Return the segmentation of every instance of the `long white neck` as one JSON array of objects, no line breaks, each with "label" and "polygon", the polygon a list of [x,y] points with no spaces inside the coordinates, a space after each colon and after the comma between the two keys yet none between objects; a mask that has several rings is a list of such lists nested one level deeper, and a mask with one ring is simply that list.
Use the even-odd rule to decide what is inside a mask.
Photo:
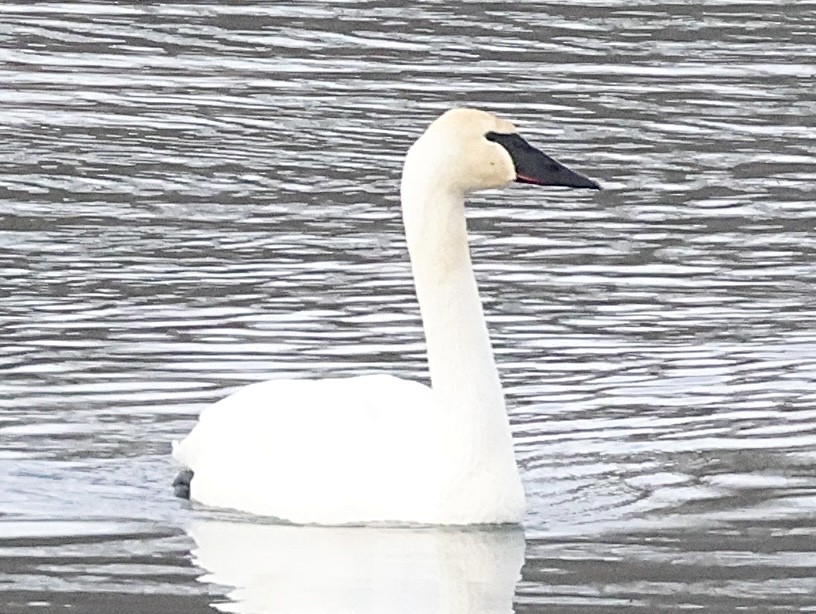
[{"label": "long white neck", "polygon": [[470,257],[464,209],[464,195],[426,181],[406,165],[402,187],[403,217],[415,284],[426,338],[428,359],[434,397],[448,425],[460,435],[456,438],[464,442],[462,451],[475,464],[495,462],[499,459],[513,463],[511,438],[504,399]]}]

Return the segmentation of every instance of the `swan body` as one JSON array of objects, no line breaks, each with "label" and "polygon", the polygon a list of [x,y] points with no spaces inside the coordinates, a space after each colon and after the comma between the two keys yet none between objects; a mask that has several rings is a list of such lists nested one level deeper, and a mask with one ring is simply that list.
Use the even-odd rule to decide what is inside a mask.
[{"label": "swan body", "polygon": [[371,375],[342,379],[306,380],[273,380],[249,385],[205,409],[190,435],[174,445],[174,458],[190,471],[189,496],[197,502],[300,523],[328,524],[408,523],[461,525],[519,523],[524,515],[524,495],[514,456],[509,421],[470,258],[464,209],[465,195],[475,191],[503,186],[511,181],[598,189],[598,185],[541,153],[517,135],[514,125],[483,111],[456,108],[436,119],[406,155],[401,186],[403,217],[413,273],[426,338],[431,387],[386,375]]}]

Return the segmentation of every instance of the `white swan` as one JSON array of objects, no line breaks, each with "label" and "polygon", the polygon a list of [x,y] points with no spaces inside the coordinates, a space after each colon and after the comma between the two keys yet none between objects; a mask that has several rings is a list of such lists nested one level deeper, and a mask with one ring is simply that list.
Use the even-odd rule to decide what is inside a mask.
[{"label": "white swan", "polygon": [[515,126],[483,111],[454,108],[435,120],[407,152],[401,184],[403,219],[426,340],[432,387],[386,375],[320,380],[275,380],[249,385],[204,410],[191,434],[174,446],[174,458],[187,469],[177,483],[194,501],[299,523],[336,524],[376,523],[471,524],[520,523],[524,512],[524,494],[515,461],[508,418],[470,258],[463,199],[471,192],[503,186],[511,181],[598,189],[599,185],[539,152],[516,134]]}]

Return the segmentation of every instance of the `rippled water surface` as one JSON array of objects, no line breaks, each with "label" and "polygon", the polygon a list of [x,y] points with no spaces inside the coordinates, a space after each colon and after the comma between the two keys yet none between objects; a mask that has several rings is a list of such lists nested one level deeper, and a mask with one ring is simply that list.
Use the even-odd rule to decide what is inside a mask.
[{"label": "rippled water surface", "polygon": [[[685,607],[708,611],[812,611],[816,606],[816,166],[816,2],[797,2],[424,2],[348,1],[324,3],[2,3],[0,11],[0,611],[151,611],[364,612],[652,611]],[[184,505],[171,495],[170,441],[187,433],[202,408],[240,385],[268,378],[359,374],[375,369],[425,380],[424,345],[400,223],[397,189],[402,155],[430,119],[452,105],[484,107],[514,120],[530,141],[606,186],[601,194],[519,187],[474,198],[469,211],[473,256],[509,405],[529,506],[524,532],[309,529],[262,524]]]}]

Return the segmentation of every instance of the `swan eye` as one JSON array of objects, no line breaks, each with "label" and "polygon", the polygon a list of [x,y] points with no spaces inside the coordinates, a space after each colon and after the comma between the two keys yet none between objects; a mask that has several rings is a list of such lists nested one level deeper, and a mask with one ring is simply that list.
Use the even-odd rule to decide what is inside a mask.
[{"label": "swan eye", "polygon": [[498,144],[511,151],[514,149],[534,149],[529,143],[516,133],[499,133],[490,131],[485,134],[485,138],[490,141]]}]

